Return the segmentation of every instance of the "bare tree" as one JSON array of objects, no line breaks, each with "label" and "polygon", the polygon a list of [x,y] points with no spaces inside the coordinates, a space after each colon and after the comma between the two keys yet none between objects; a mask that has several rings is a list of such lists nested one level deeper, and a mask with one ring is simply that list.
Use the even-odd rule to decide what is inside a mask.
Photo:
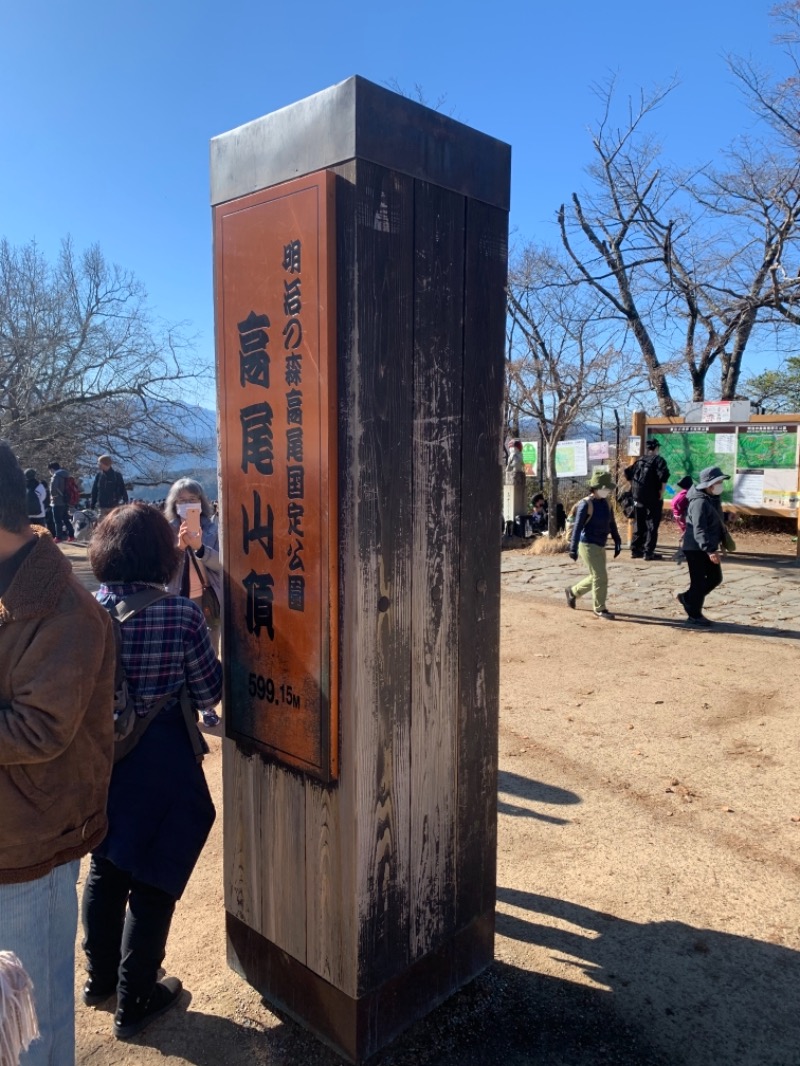
[{"label": "bare tree", "polygon": [[602,297],[579,283],[564,258],[555,251],[532,244],[522,251],[509,273],[509,343],[508,386],[510,403],[519,414],[537,421],[545,451],[545,465],[549,490],[549,533],[555,534],[557,526],[558,481],[556,470],[556,448],[579,418],[590,417],[611,403],[627,403],[634,392],[645,384],[640,361],[626,358],[613,343],[615,324],[609,317]]},{"label": "bare tree", "polygon": [[797,258],[800,231],[800,169],[797,160],[744,140],[726,154],[728,166],[723,170],[706,165],[691,173],[681,173],[663,163],[658,148],[643,127],[674,86],[629,103],[625,122],[620,128],[612,124],[613,82],[599,89],[604,114],[593,135],[595,161],[589,171],[592,183],[586,196],[573,195],[570,210],[563,204],[557,215],[563,244],[584,283],[602,297],[611,313],[625,326],[638,349],[662,415],[679,413],[670,382],[688,372],[695,401],[705,399],[708,373],[715,364],[720,368],[719,396],[728,400],[736,395],[746,349],[767,330],[778,332],[778,343],[795,341],[787,326],[799,321],[800,278],[786,265]]},{"label": "bare tree", "polygon": [[63,242],[56,264],[49,265],[34,243],[16,248],[0,240],[0,435],[10,440],[26,463],[41,465],[54,455],[71,464],[79,463],[91,441],[127,461],[141,456],[164,457],[195,448],[194,434],[183,431],[181,411],[194,418],[194,388],[210,377],[210,369],[196,364],[192,343],[181,326],[157,323],[149,310],[143,285],[129,272],[108,263],[97,245],[78,255],[68,239]]},{"label": "bare tree", "polygon": [[673,182],[666,180],[659,166],[659,147],[641,131],[645,122],[672,90],[672,85],[646,96],[643,92],[636,103],[629,101],[626,123],[620,127],[614,125],[611,116],[614,88],[613,81],[597,89],[604,115],[591,135],[595,158],[588,171],[592,183],[586,196],[573,193],[569,211],[564,203],[557,212],[562,244],[583,282],[601,297],[610,312],[633,336],[662,414],[673,415],[679,413],[667,379],[667,369],[659,356],[652,323],[653,310],[664,293],[659,283],[653,284],[653,268],[665,264],[665,245],[672,227],[667,226],[665,234],[645,225],[646,220],[662,218],[675,192]]}]

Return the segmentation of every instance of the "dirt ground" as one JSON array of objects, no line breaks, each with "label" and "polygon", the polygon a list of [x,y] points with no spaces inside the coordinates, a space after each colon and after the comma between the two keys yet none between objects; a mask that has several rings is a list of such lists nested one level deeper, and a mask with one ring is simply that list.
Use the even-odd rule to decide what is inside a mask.
[{"label": "dirt ground", "polygon": [[[492,968],[372,1061],[381,1066],[465,1066],[496,1063],[580,1066],[615,1063],[631,1066],[800,1066],[800,756],[797,741],[797,645],[794,639],[735,635],[625,622],[603,624],[586,613],[506,592],[502,604],[498,888],[496,963]],[[110,1009],[77,1008],[78,1063],[94,1066],[245,1066],[332,1066],[341,1061],[291,1022],[269,1011],[256,992],[226,967],[221,876],[221,818],[173,923],[166,965],[188,988],[181,1005],[129,1044],[114,1042]],[[205,768],[220,807],[220,743],[214,741]]]}]

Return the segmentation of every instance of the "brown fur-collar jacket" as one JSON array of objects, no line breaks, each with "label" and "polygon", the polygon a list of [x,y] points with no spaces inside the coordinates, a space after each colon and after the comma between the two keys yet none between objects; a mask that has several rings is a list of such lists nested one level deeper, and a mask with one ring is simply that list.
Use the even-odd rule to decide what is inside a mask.
[{"label": "brown fur-collar jacket", "polygon": [[37,544],[25,558],[0,601],[0,884],[22,882],[43,876],[56,866],[80,857],[99,844],[107,830],[106,803],[113,756],[113,701],[115,653],[110,617],[72,575],[71,565],[45,530],[36,528]]}]

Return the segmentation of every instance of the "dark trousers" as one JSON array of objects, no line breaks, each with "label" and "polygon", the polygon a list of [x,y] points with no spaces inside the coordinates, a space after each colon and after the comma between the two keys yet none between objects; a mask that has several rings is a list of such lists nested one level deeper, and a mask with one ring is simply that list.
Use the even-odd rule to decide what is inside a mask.
[{"label": "dark trousers", "polygon": [[655,503],[643,504],[636,503],[634,511],[634,533],[631,543],[631,555],[636,556],[649,556],[655,554],[657,544],[659,527],[662,515],[662,503],[660,499]]},{"label": "dark trousers", "polygon": [[684,550],[685,556],[689,571],[690,581],[690,587],[684,595],[683,600],[688,615],[695,618],[701,615],[706,595],[722,583],[722,571],[720,563],[713,563],[706,552],[694,549]]},{"label": "dark trousers", "polygon": [[83,895],[82,914],[84,933],[83,947],[86,954],[89,974],[100,989],[117,987],[119,1008],[129,1007],[136,1002],[146,1002],[155,986],[159,969],[165,956],[167,939],[176,903],[175,898],[161,890],[138,881],[106,859],[93,855]]},{"label": "dark trousers", "polygon": [[74,529],[70,520],[68,508],[66,505],[52,505],[53,524],[56,537],[66,539],[70,537],[74,537]]}]

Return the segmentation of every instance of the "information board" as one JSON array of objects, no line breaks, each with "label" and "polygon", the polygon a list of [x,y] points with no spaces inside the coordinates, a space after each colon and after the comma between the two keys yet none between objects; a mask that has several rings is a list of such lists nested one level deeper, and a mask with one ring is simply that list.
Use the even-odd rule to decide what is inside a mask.
[{"label": "information board", "polygon": [[751,511],[795,516],[798,510],[798,424],[717,424],[701,425],[693,423],[684,425],[648,426],[649,434],[660,441],[660,453],[670,469],[670,477],[665,492],[665,500],[671,499],[678,492],[677,481],[687,474],[696,482],[702,469],[716,465],[731,478],[724,485],[721,501]]},{"label": "information board", "polygon": [[582,477],[588,475],[587,440],[570,440],[561,442],[556,445],[556,472],[558,477]]},{"label": "information board", "polygon": [[336,577],[336,441],[333,174],[321,172],[215,207],[215,273],[225,579],[224,638],[226,735],[328,781],[337,774]]}]

